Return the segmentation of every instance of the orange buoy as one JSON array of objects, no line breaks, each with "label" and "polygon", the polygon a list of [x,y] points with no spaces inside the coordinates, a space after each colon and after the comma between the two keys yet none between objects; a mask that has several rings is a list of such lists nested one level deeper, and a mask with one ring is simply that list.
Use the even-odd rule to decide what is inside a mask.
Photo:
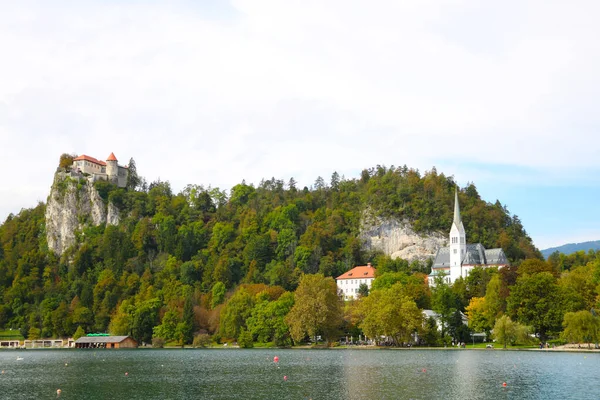
[{"label": "orange buoy", "polygon": [[424,369],[423,367],[422,372],[425,373],[426,371],[425,367]]},{"label": "orange buoy", "polygon": [[503,387],[506,387],[507,385],[506,381],[505,383],[504,381],[502,384]]},{"label": "orange buoy", "polygon": [[274,356],[273,360],[276,364],[279,360],[279,357],[278,356]]},{"label": "orange buoy", "polygon": [[285,376],[283,377],[284,381],[287,381],[289,379],[287,378],[289,377]]},{"label": "orange buoy", "polygon": [[57,389],[56,393],[57,393],[58,396],[60,396],[62,392],[62,390],[61,389]]}]

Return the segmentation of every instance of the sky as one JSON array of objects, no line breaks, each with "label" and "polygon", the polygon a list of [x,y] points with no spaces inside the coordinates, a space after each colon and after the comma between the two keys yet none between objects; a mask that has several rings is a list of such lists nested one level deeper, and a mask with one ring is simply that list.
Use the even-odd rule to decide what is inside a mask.
[{"label": "sky", "polygon": [[123,165],[133,156],[139,173],[150,181],[169,180],[176,193],[189,183],[228,189],[244,180],[257,185],[262,178],[293,179],[309,187],[319,175],[327,181],[334,171],[348,178],[358,178],[362,169],[380,165],[400,165],[452,175],[462,188],[472,181],[485,201],[503,203],[521,222],[539,249],[566,243],[600,239],[600,136],[599,132],[600,64],[600,1],[509,0],[500,2],[465,0],[373,0],[368,2],[345,0],[176,0],[172,1],[94,0],[0,0],[0,171],[0,220],[46,200],[61,153],[85,154],[104,160],[112,151]]}]

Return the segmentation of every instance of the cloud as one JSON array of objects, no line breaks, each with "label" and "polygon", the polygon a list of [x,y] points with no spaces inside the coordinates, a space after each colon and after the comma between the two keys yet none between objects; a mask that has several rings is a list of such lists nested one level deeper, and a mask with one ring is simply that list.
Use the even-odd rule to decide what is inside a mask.
[{"label": "cloud", "polygon": [[[334,171],[356,177],[361,169],[379,164],[405,164],[422,169],[444,165],[463,182],[481,179],[511,180],[501,166],[535,172],[519,177],[526,181],[558,173],[592,178],[600,167],[596,152],[600,142],[596,106],[600,85],[596,77],[599,64],[596,20],[600,5],[589,0],[576,2],[435,0],[407,2],[381,0],[368,3],[351,1],[236,0],[231,2],[155,1],[116,1],[46,2],[29,0],[20,2],[0,1],[0,49],[6,62],[0,63],[0,146],[5,149],[0,168],[20,172],[6,176],[4,193],[25,207],[46,196],[59,155],[64,151],[89,154],[102,159],[113,150],[123,164],[134,156],[140,173],[150,179],[171,180],[176,190],[191,182],[228,188],[244,179],[257,183],[262,178],[298,179],[301,185],[310,185],[319,174],[327,178]],[[0,201],[0,218],[21,208],[13,200]],[[482,173],[480,165],[493,165]]]}]

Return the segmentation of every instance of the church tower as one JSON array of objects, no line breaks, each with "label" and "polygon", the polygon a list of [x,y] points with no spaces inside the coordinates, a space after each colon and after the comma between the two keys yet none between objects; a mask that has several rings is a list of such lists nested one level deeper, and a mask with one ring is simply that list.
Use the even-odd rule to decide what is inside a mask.
[{"label": "church tower", "polygon": [[466,253],[466,236],[464,227],[460,215],[460,211],[458,199],[458,192],[456,188],[455,191],[454,216],[452,226],[450,232],[450,244],[449,248],[450,252],[450,282],[453,283],[462,275],[462,262]]}]

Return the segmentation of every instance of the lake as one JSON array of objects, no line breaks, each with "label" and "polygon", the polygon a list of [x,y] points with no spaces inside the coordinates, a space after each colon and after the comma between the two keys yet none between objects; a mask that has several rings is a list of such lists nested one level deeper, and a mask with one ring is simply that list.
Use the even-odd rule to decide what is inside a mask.
[{"label": "lake", "polygon": [[[460,350],[377,350],[343,349],[322,350],[238,349],[138,349],[134,350],[8,350],[0,352],[0,399],[57,399],[56,389],[62,389],[60,399],[365,399],[585,399],[600,398],[600,353],[569,353],[544,351]],[[278,364],[273,361],[274,355],[279,357]]]}]

